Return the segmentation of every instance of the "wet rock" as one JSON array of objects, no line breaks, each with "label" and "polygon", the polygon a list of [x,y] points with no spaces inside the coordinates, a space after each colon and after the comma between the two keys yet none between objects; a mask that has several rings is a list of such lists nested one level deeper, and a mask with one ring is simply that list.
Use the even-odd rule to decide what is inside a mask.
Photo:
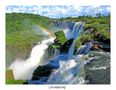
[{"label": "wet rock", "polygon": [[87,54],[90,50],[93,45],[91,42],[89,42],[84,45],[78,48],[76,52],[76,55],[83,54]]},{"label": "wet rock", "polygon": [[41,78],[42,77],[49,77],[49,76],[53,70],[53,69],[50,65],[46,64],[48,65],[39,66],[35,69],[32,77],[32,80],[37,80]]},{"label": "wet rock", "polygon": [[87,82],[87,84],[110,84],[110,54],[106,52],[100,52],[92,51],[91,53],[90,51],[89,57],[93,58],[86,64],[85,65],[85,79]]},{"label": "wet rock", "polygon": [[69,39],[71,40],[67,40],[64,44],[60,46],[60,53],[68,53],[68,51],[73,42],[74,39]]},{"label": "wet rock", "polygon": [[100,50],[104,47],[101,45],[97,44],[93,44],[93,45],[92,49],[95,50]]},{"label": "wet rock", "polygon": [[90,70],[86,71],[86,78],[84,79],[88,80],[87,84],[110,84],[110,68],[108,68],[110,67],[106,68],[106,70],[102,69],[94,70]]},{"label": "wet rock", "polygon": [[94,41],[93,44],[92,50],[98,51],[102,50],[105,51],[110,52],[110,43],[98,42],[100,41]]}]

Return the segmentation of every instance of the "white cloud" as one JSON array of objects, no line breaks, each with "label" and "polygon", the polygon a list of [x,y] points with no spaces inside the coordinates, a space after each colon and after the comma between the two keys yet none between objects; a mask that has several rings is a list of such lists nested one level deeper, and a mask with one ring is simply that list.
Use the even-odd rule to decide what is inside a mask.
[{"label": "white cloud", "polygon": [[29,13],[39,14],[45,16],[51,17],[52,18],[67,17],[76,17],[84,15],[92,15],[94,16],[98,13],[102,13],[100,14],[107,15],[109,12],[110,14],[110,6],[70,6],[72,5],[68,6],[64,5],[65,6],[8,6],[6,7],[6,11],[10,13],[12,12],[16,12]]}]

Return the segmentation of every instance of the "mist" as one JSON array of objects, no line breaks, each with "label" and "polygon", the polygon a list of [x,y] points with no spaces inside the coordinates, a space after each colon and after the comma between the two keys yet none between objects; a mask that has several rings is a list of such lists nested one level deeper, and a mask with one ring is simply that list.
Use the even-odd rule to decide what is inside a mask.
[{"label": "mist", "polygon": [[49,45],[49,43],[53,42],[54,40],[54,38],[49,38],[51,39],[43,40],[40,44],[40,42],[37,43],[39,44],[35,46],[32,50],[30,56],[27,60],[23,60],[19,59],[19,58],[14,61],[10,66],[10,67],[8,68],[13,70],[14,78],[17,80],[21,79],[24,80],[30,80],[34,71],[37,67],[39,64],[40,66],[40,62],[46,51]]}]

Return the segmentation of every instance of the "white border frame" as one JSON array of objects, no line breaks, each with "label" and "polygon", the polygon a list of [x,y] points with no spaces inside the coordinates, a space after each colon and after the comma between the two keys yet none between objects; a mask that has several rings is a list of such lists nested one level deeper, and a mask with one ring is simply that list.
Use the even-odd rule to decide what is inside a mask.
[{"label": "white border frame", "polygon": [[[115,0],[29,0],[31,1],[27,0],[3,0],[5,1],[1,1],[0,6],[0,86],[1,90],[22,90],[20,89],[36,90],[40,89],[40,90],[44,89],[45,90],[49,90],[50,88],[50,86],[65,86],[66,88],[66,90],[72,90],[76,89],[79,90],[77,89],[84,90],[99,90],[97,89],[104,90],[102,89],[109,90],[114,90],[112,89],[116,90],[115,85],[115,79],[116,81],[115,76],[116,78],[115,69],[116,69],[115,66],[116,66],[115,63],[116,62],[115,57],[116,44],[115,37],[116,39],[115,35],[116,36],[115,34],[116,30],[114,29],[116,29],[115,25],[116,15],[115,11],[116,7],[115,2],[116,4]],[[111,42],[112,40],[111,45],[112,48],[111,49],[111,84],[109,85],[6,85],[5,82],[5,7],[8,5],[110,5],[111,7]],[[61,90],[64,90],[62,87]],[[57,89],[55,88],[51,90]]]}]

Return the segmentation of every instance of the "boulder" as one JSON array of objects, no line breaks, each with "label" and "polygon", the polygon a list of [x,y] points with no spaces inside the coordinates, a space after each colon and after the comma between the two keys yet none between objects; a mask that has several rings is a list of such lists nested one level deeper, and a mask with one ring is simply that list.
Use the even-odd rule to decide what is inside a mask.
[{"label": "boulder", "polygon": [[92,50],[93,50],[97,51],[95,50],[99,51],[102,50],[108,52],[110,52],[110,43],[106,43],[98,41],[93,41],[93,45]]},{"label": "boulder", "polygon": [[85,79],[88,85],[89,84],[110,84],[110,54],[111,53],[102,51],[100,52],[96,51],[92,51],[87,55],[92,59],[88,62],[87,63],[86,65],[85,63]]},{"label": "boulder", "polygon": [[60,53],[68,53],[69,49],[72,44],[74,39],[70,39],[68,40],[67,40],[64,44],[60,46]]},{"label": "boulder", "polygon": [[46,64],[48,65],[39,66],[35,69],[32,77],[32,80],[38,80],[42,77],[49,77],[49,76],[51,73],[53,69],[50,65]]}]

